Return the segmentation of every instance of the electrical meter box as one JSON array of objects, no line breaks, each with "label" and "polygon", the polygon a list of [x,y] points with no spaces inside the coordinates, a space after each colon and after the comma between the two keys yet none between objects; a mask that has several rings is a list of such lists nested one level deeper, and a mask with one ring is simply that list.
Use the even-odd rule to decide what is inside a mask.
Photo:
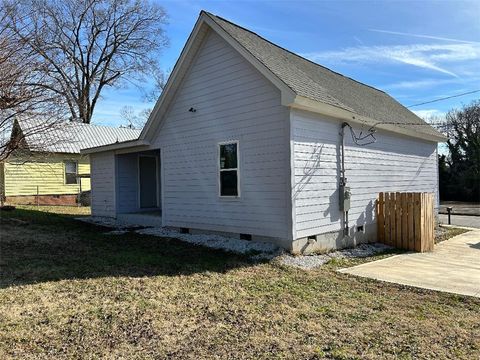
[{"label": "electrical meter box", "polygon": [[350,200],[351,196],[350,187],[348,187],[343,185],[341,186],[340,187],[340,210],[345,212],[349,210],[350,208]]}]

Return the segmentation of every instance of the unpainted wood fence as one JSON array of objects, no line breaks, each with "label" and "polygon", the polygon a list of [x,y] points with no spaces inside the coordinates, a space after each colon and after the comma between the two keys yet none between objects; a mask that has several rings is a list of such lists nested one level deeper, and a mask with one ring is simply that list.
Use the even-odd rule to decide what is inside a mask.
[{"label": "unpainted wood fence", "polygon": [[434,205],[434,193],[429,193],[381,192],[377,201],[376,211],[377,215],[377,233],[378,241],[382,243],[402,249],[420,252],[432,251],[434,246],[435,228]]}]

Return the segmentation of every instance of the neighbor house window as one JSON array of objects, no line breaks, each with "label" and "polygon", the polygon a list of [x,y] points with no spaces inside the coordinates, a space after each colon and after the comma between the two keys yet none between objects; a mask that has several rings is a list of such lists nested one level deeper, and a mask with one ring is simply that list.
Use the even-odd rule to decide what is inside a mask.
[{"label": "neighbor house window", "polygon": [[239,168],[238,145],[238,141],[219,143],[219,174],[220,196],[229,197],[239,197]]},{"label": "neighbor house window", "polygon": [[65,161],[64,165],[65,171],[65,184],[77,184],[78,182],[78,177],[77,179],[78,171],[78,163],[75,161]]}]

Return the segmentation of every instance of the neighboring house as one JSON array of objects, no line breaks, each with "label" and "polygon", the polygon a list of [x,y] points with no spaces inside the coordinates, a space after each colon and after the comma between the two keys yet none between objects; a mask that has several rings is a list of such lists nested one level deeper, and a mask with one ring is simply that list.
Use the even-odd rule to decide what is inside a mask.
[{"label": "neighboring house", "polygon": [[[359,242],[376,240],[375,203],[379,191],[438,192],[437,142],[445,140],[443,136],[384,92],[341,75],[275,45],[256,34],[212,14],[202,11],[166,86],[138,140],[84,150],[92,160],[92,215],[112,217],[123,221],[151,223],[191,231],[226,232],[247,239],[272,241],[294,252],[320,251],[354,245]],[[347,216],[340,206],[342,128],[345,133],[345,175],[351,191],[351,205]],[[354,144],[348,127],[341,128],[345,121],[358,133],[376,124],[376,142],[366,146]]]},{"label": "neighboring house", "polygon": [[90,192],[90,170],[89,155],[80,155],[80,149],[93,146],[99,146],[138,138],[140,131],[126,128],[116,128],[76,123],[55,124],[51,127],[39,125],[39,121],[16,121],[12,131],[13,136],[19,136],[24,139],[21,147],[10,155],[5,163],[0,163],[0,196],[4,197],[7,204],[73,205],[77,203],[80,192]]}]

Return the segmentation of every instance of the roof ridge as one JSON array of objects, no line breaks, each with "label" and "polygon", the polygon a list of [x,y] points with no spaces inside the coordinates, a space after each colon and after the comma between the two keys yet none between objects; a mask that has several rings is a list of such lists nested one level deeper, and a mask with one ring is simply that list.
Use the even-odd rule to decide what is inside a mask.
[{"label": "roof ridge", "polygon": [[[64,125],[69,125],[81,127],[87,127],[104,128],[110,130],[117,130],[137,131],[141,131],[141,129],[133,129],[126,127],[115,126],[103,125],[88,123],[89,124],[78,121],[66,120],[60,120],[56,121],[53,121],[53,123],[64,123]],[[20,126],[27,124],[32,124],[32,122],[48,122],[53,120],[45,120],[36,118],[32,118],[28,119],[17,118],[16,120],[18,121]]]},{"label": "roof ridge", "polygon": [[335,71],[323,65],[317,63],[304,57],[269,40],[260,35],[255,32],[222,17],[203,10],[200,13],[204,13],[211,17],[215,17],[228,23],[250,33],[254,35],[276,47],[297,57],[304,61],[308,62],[314,65],[322,68],[335,74],[355,82],[360,85],[365,86],[387,95],[391,97],[388,93],[371,85],[367,84]]},{"label": "roof ridge", "polygon": [[82,122],[70,121],[66,121],[66,123],[71,124],[75,124],[75,126],[85,126],[101,128],[114,129],[132,131],[141,131],[141,129],[133,129],[125,127],[117,126],[112,126],[95,124],[89,123],[87,124]]}]

